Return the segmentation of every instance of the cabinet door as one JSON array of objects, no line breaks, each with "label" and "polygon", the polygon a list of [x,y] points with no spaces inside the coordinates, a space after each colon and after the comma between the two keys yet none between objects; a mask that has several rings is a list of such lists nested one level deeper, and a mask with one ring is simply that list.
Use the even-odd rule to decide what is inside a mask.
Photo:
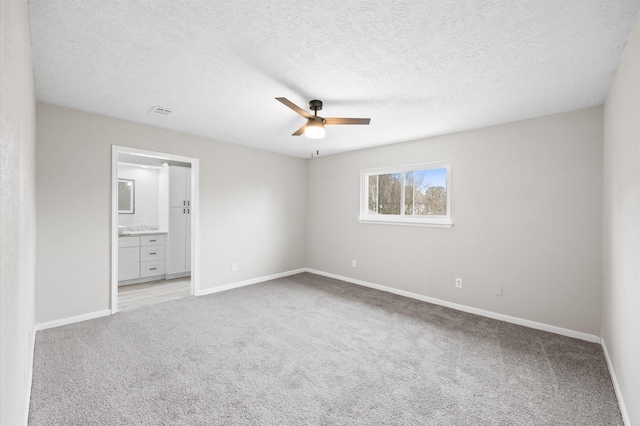
[{"label": "cabinet door", "polygon": [[190,168],[186,168],[185,175],[186,175],[185,182],[185,197],[187,201],[187,206],[191,207],[191,170]]},{"label": "cabinet door", "polygon": [[188,168],[179,166],[170,166],[169,187],[169,199],[171,207],[186,207],[187,195],[186,191],[187,185],[187,174]]},{"label": "cabinet door", "polygon": [[166,257],[167,263],[167,274],[181,273],[186,271],[185,255],[186,253],[186,218],[190,217],[186,213],[186,207],[170,207],[169,227],[169,231]]},{"label": "cabinet door", "polygon": [[118,249],[118,281],[136,279],[140,277],[140,249],[137,245],[136,247],[123,247]]},{"label": "cabinet door", "polygon": [[185,218],[186,222],[185,241],[185,270],[190,272],[191,268],[191,214],[192,210],[191,195],[191,170],[192,169],[188,168],[186,173],[187,177],[186,182],[186,192],[187,204],[188,208],[187,210],[187,214]]},{"label": "cabinet door", "polygon": [[191,271],[191,215],[192,209],[188,207],[187,211],[187,215],[185,217],[185,271]]}]

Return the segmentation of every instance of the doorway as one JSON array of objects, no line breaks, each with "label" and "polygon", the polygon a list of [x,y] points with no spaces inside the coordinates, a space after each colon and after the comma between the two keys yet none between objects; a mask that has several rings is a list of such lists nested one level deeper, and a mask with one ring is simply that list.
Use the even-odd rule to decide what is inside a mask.
[{"label": "doorway", "polygon": [[[111,289],[111,313],[143,305],[157,303],[199,293],[199,160],[195,158],[122,146],[112,145]],[[181,197],[179,209],[173,200]],[[119,306],[120,296],[123,301],[122,310]]]}]

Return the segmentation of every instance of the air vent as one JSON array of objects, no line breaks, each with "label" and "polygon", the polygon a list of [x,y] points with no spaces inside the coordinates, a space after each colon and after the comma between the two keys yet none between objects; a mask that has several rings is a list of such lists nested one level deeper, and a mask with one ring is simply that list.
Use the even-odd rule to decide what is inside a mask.
[{"label": "air vent", "polygon": [[170,109],[164,107],[157,106],[153,107],[149,113],[153,115],[165,117],[169,116],[172,112]]}]

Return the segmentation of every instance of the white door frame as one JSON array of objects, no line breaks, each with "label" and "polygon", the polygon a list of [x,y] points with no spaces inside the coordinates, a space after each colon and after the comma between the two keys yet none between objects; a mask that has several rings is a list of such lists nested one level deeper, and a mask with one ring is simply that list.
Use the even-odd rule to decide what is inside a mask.
[{"label": "white door frame", "polygon": [[111,187],[112,191],[111,212],[111,314],[118,313],[118,215],[117,211],[118,193],[117,175],[118,171],[118,154],[123,153],[175,161],[191,164],[191,236],[191,295],[199,295],[200,285],[199,218],[199,159],[195,158],[122,146],[112,145],[112,166]]}]

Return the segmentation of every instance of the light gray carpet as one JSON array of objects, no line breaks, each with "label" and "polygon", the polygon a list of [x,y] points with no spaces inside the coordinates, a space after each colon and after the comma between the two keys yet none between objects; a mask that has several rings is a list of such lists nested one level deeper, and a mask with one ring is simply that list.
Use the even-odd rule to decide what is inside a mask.
[{"label": "light gray carpet", "polygon": [[216,294],[165,303],[37,333],[30,418],[30,425],[155,425],[159,424],[204,425],[621,425],[622,421],[601,348],[594,344],[501,322],[306,273]]}]

